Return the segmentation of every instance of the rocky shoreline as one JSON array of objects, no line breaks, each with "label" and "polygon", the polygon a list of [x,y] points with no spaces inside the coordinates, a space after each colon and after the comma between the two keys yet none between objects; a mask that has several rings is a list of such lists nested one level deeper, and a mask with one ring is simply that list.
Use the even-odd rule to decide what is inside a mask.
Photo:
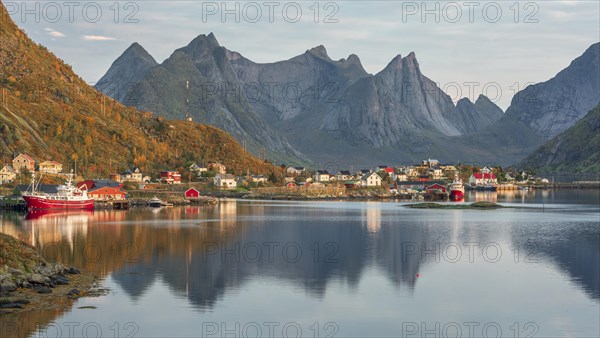
[{"label": "rocky shoreline", "polygon": [[59,263],[48,263],[40,256],[34,248],[8,235],[0,234],[0,275],[0,314],[28,311],[35,311],[69,306],[73,301],[83,296],[92,296],[104,292],[99,287],[99,280],[96,276],[81,271],[74,267],[66,267]]}]

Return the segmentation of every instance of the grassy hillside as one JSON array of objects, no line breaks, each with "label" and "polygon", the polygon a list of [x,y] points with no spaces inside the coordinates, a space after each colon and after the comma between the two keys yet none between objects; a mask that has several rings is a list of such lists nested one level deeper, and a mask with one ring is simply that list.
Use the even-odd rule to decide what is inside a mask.
[{"label": "grassy hillside", "polygon": [[534,168],[543,173],[600,173],[600,105],[598,105],[576,124],[549,141],[520,163],[519,167]]},{"label": "grassy hillside", "polygon": [[220,161],[239,172],[249,170],[262,173],[270,172],[271,167],[248,154],[232,137],[220,129],[187,121],[170,121],[156,118],[149,113],[126,107],[93,89],[72,71],[71,67],[51,53],[44,47],[35,43],[13,23],[2,3],[0,3],[0,151],[9,160],[9,155],[16,151],[29,153],[38,160],[53,159],[68,164],[76,160],[83,173],[90,177],[105,176],[111,171],[120,170],[133,165],[139,166],[146,172],[155,173],[162,169],[183,169],[189,161]]}]

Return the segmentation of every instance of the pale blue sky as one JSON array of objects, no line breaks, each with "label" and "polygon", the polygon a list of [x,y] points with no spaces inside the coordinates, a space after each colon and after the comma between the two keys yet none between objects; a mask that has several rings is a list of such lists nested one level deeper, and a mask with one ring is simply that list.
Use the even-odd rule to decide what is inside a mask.
[{"label": "pale blue sky", "polygon": [[[396,54],[407,55],[414,50],[424,74],[438,83],[454,99],[466,96],[474,99],[486,87],[488,96],[504,109],[508,106],[515,91],[530,83],[549,79],[592,44],[600,40],[600,1],[483,1],[460,2],[444,1],[318,1],[318,13],[314,1],[229,1],[223,6],[221,1],[120,1],[118,13],[114,1],[70,2],[3,1],[15,22],[33,38],[70,64],[87,82],[94,83],[104,74],[114,60],[133,42],[139,42],[160,63],[176,49],[186,45],[197,35],[213,32],[221,44],[257,62],[271,62],[291,58],[317,45],[324,45],[332,59],[346,58],[349,54],[358,54],[367,72],[378,73]],[[229,14],[222,18],[223,9],[228,9],[240,16]],[[24,8],[41,15],[30,14],[24,15]],[[262,15],[257,18],[257,7]],[[296,15],[299,7],[302,15]]]}]

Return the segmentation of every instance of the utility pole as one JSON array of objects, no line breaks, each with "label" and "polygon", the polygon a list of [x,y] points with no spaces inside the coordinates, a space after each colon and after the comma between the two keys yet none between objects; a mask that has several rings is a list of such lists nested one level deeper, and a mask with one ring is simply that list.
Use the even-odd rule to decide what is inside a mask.
[{"label": "utility pole", "polygon": [[192,120],[192,118],[189,112],[189,81],[186,80],[185,89],[185,104],[186,116],[186,120],[191,122]]}]

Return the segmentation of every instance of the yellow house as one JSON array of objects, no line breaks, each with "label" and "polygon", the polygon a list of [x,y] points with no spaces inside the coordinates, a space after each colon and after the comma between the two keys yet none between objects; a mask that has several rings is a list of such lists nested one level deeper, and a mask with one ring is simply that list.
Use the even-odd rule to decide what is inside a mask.
[{"label": "yellow house", "polygon": [[39,171],[43,173],[46,173],[57,174],[62,172],[62,164],[58,162],[54,161],[45,161],[39,164]]},{"label": "yellow house", "polygon": [[0,184],[9,183],[15,180],[16,176],[16,173],[14,169],[9,165],[5,165],[0,171]]}]

